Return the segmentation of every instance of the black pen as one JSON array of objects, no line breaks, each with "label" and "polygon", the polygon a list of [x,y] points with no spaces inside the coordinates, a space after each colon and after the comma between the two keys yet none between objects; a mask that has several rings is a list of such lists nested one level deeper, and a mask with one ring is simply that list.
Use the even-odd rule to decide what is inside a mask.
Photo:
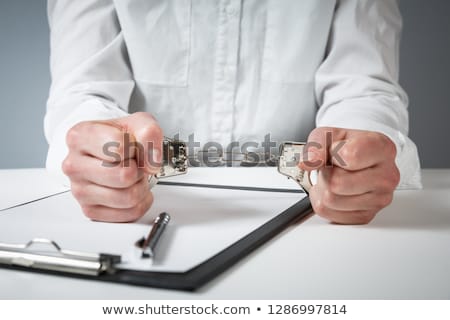
[{"label": "black pen", "polygon": [[142,252],[142,258],[152,258],[154,255],[156,246],[161,236],[170,220],[170,216],[167,212],[163,212],[154,220],[153,226],[147,238],[143,242],[141,247],[143,251]]}]

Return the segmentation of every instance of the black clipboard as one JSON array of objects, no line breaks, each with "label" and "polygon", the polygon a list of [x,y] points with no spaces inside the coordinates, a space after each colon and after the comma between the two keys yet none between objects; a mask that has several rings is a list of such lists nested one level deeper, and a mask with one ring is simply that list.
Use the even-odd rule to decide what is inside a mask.
[{"label": "black clipboard", "polygon": [[[307,196],[248,234],[235,242],[215,255],[194,267],[184,272],[166,272],[144,271],[118,269],[112,274],[108,273],[104,273],[97,275],[82,275],[73,273],[30,268],[24,266],[0,264],[0,267],[8,269],[49,274],[84,279],[126,284],[139,286],[159,288],[189,291],[196,290],[232,266],[250,253],[255,250],[274,237],[289,226],[310,216],[313,212],[309,197]],[[287,189],[286,192],[295,192],[300,193],[300,190],[293,190]],[[222,188],[227,186],[216,186],[212,185],[207,187]],[[273,191],[277,189],[268,189],[264,190],[257,188],[261,191]],[[232,187],[236,189],[241,189],[241,187]],[[242,188],[246,191],[250,188]],[[278,189],[279,193],[284,191]]]}]

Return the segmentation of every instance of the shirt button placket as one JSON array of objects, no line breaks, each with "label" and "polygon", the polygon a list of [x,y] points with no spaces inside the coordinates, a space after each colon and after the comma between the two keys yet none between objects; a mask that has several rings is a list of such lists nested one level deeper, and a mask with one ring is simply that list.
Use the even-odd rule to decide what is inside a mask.
[{"label": "shirt button placket", "polygon": [[214,75],[214,87],[212,108],[211,115],[211,136],[214,141],[220,143],[224,148],[233,139],[233,123],[235,94],[236,90],[237,65],[239,49],[240,16],[241,8],[241,0],[224,0],[220,2],[219,22],[216,47],[216,57]]}]

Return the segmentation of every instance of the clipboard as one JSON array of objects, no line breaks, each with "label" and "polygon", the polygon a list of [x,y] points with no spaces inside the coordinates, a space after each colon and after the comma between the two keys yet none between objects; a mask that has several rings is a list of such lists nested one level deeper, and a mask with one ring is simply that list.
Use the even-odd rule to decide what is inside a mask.
[{"label": "clipboard", "polygon": [[[20,263],[11,263],[0,257],[0,267],[14,270],[27,271],[85,279],[118,283],[141,286],[190,291],[196,290],[232,266],[247,255],[261,246],[292,224],[306,218],[313,213],[309,197],[305,197],[281,212],[274,213],[272,218],[202,262],[185,271],[152,271],[132,270],[120,267],[116,268],[112,267],[120,258],[114,255],[97,253],[69,252],[50,240],[39,239],[16,248],[15,254],[39,254],[39,252],[27,251],[36,242],[53,246],[57,252],[50,256],[65,259],[73,259],[80,262],[87,262],[94,265],[90,272],[74,272],[70,269],[58,268],[44,268],[27,264],[25,259]],[[201,188],[209,188],[222,189],[231,188],[237,191],[268,192],[301,193],[300,189],[287,189],[235,186],[213,185],[202,185]],[[169,188],[171,184],[180,188],[180,182],[164,182]],[[200,187],[187,183],[181,183],[181,187]],[[8,248],[0,247],[0,252],[6,252]],[[14,252],[14,248],[10,248],[9,252]],[[43,255],[44,260],[49,256]]]}]

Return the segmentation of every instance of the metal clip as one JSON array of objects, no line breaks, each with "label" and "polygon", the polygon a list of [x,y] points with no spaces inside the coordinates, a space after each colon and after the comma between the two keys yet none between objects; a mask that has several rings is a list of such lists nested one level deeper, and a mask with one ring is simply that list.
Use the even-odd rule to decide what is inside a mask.
[{"label": "metal clip", "polygon": [[285,142],[280,145],[280,149],[278,165],[278,172],[296,181],[304,191],[308,194],[310,189],[313,185],[310,177],[310,173],[305,171],[298,167],[298,163],[302,160],[304,150],[305,143],[297,142]]},{"label": "metal clip", "polygon": [[[279,173],[295,180],[306,193],[308,193],[313,184],[310,177],[310,173],[299,168],[298,165],[303,155],[303,150],[306,143],[298,142],[283,142],[280,146],[278,159],[275,155],[256,153],[234,153],[230,155],[222,152],[216,156],[215,161],[210,161],[218,166],[223,165],[232,166],[232,163],[237,163],[242,166],[251,166],[264,165],[266,166],[277,165]],[[186,145],[184,142],[165,138],[163,146],[163,163],[158,174],[149,177],[149,184],[151,189],[157,182],[159,178],[168,177],[187,173],[188,163],[188,158]],[[198,151],[203,153],[209,151]]]},{"label": "metal clip", "polygon": [[149,187],[151,188],[157,183],[159,178],[161,178],[184,174],[187,172],[188,165],[188,161],[186,144],[182,141],[165,138],[163,142],[163,157],[160,172],[155,175],[149,176]]},{"label": "metal clip", "polygon": [[[97,254],[80,252],[67,250],[63,250],[56,242],[46,239],[36,238],[25,244],[10,244],[0,243],[0,264],[18,266],[37,269],[96,276],[102,273],[114,273],[116,264],[120,263],[121,257],[117,255],[105,254]],[[37,244],[49,246],[48,250],[32,250],[31,247]],[[51,252],[49,249],[53,249]]]}]

